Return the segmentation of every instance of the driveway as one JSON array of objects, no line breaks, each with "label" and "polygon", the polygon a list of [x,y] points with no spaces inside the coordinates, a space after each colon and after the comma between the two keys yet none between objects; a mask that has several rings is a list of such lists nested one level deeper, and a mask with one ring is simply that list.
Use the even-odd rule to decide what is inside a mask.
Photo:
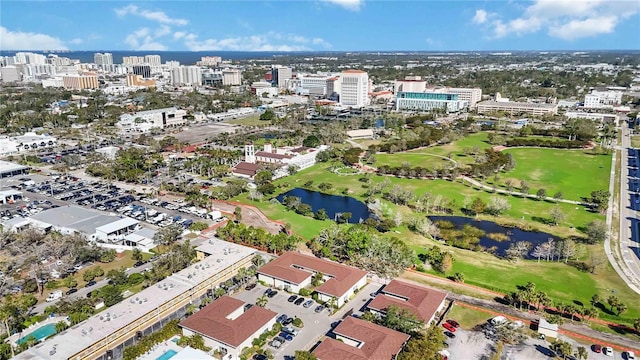
[{"label": "driveway", "polygon": [[[353,312],[357,312],[370,298],[369,294],[379,289],[380,284],[370,283],[363,288],[354,298],[335,314],[331,315],[327,309],[320,313],[315,313],[315,309],[318,304],[314,302],[313,306],[306,308],[287,302],[288,297],[292,295],[280,289],[277,295],[269,299],[266,308],[275,312],[302,319],[304,326],[302,329],[298,329],[299,333],[292,341],[288,341],[279,349],[274,349],[268,345],[264,345],[274,354],[274,359],[282,359],[293,358],[296,350],[308,350],[313,346],[334,326],[338,323],[346,312],[353,309]],[[259,284],[255,288],[249,291],[244,290],[233,296],[236,298],[249,303],[255,304],[255,300],[264,294],[266,287]]]}]

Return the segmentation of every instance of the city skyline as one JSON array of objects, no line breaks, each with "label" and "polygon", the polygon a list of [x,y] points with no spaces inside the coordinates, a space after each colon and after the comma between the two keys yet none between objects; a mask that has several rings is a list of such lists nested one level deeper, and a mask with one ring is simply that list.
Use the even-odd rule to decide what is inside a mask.
[{"label": "city skyline", "polygon": [[640,49],[640,3],[633,1],[559,1],[539,0],[523,2],[484,2],[478,1],[446,2],[440,1],[406,2],[344,0],[320,0],[289,2],[261,1],[219,2],[109,2],[104,1],[82,2],[5,2],[0,17],[0,50],[68,50],[87,51],[103,49],[151,51],[479,51],[504,50],[595,50]]}]

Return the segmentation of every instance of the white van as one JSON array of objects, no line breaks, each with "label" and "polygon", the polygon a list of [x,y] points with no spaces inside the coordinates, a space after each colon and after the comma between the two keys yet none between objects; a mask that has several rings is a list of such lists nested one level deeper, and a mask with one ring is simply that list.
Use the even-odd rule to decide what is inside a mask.
[{"label": "white van", "polygon": [[58,290],[49,294],[46,300],[46,302],[51,302],[56,300],[62,298],[63,295],[62,290]]}]

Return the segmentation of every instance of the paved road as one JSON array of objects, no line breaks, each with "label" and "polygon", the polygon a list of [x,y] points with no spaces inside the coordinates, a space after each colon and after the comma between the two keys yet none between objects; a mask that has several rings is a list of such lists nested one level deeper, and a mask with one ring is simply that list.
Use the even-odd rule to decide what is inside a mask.
[{"label": "paved road", "polygon": [[616,251],[620,254],[623,261],[619,262],[618,265],[622,271],[621,278],[636,292],[640,294],[640,248],[639,246],[640,236],[638,232],[640,225],[637,211],[640,210],[640,170],[640,154],[630,147],[630,140],[629,131],[626,124],[622,127],[621,166],[619,210],[620,214],[620,226],[618,248],[610,250]]}]

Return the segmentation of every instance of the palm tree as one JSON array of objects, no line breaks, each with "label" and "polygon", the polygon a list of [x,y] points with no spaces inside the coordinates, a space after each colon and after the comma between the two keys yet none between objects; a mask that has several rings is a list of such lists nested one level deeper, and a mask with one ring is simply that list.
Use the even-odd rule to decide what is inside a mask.
[{"label": "palm tree", "polygon": [[261,307],[265,307],[268,302],[268,297],[267,299],[266,295],[262,295],[261,297],[256,300],[256,305]]},{"label": "palm tree", "polygon": [[588,352],[586,348],[581,346],[579,348],[578,346],[576,353],[574,354],[579,360],[584,359],[584,360],[588,359]]}]

